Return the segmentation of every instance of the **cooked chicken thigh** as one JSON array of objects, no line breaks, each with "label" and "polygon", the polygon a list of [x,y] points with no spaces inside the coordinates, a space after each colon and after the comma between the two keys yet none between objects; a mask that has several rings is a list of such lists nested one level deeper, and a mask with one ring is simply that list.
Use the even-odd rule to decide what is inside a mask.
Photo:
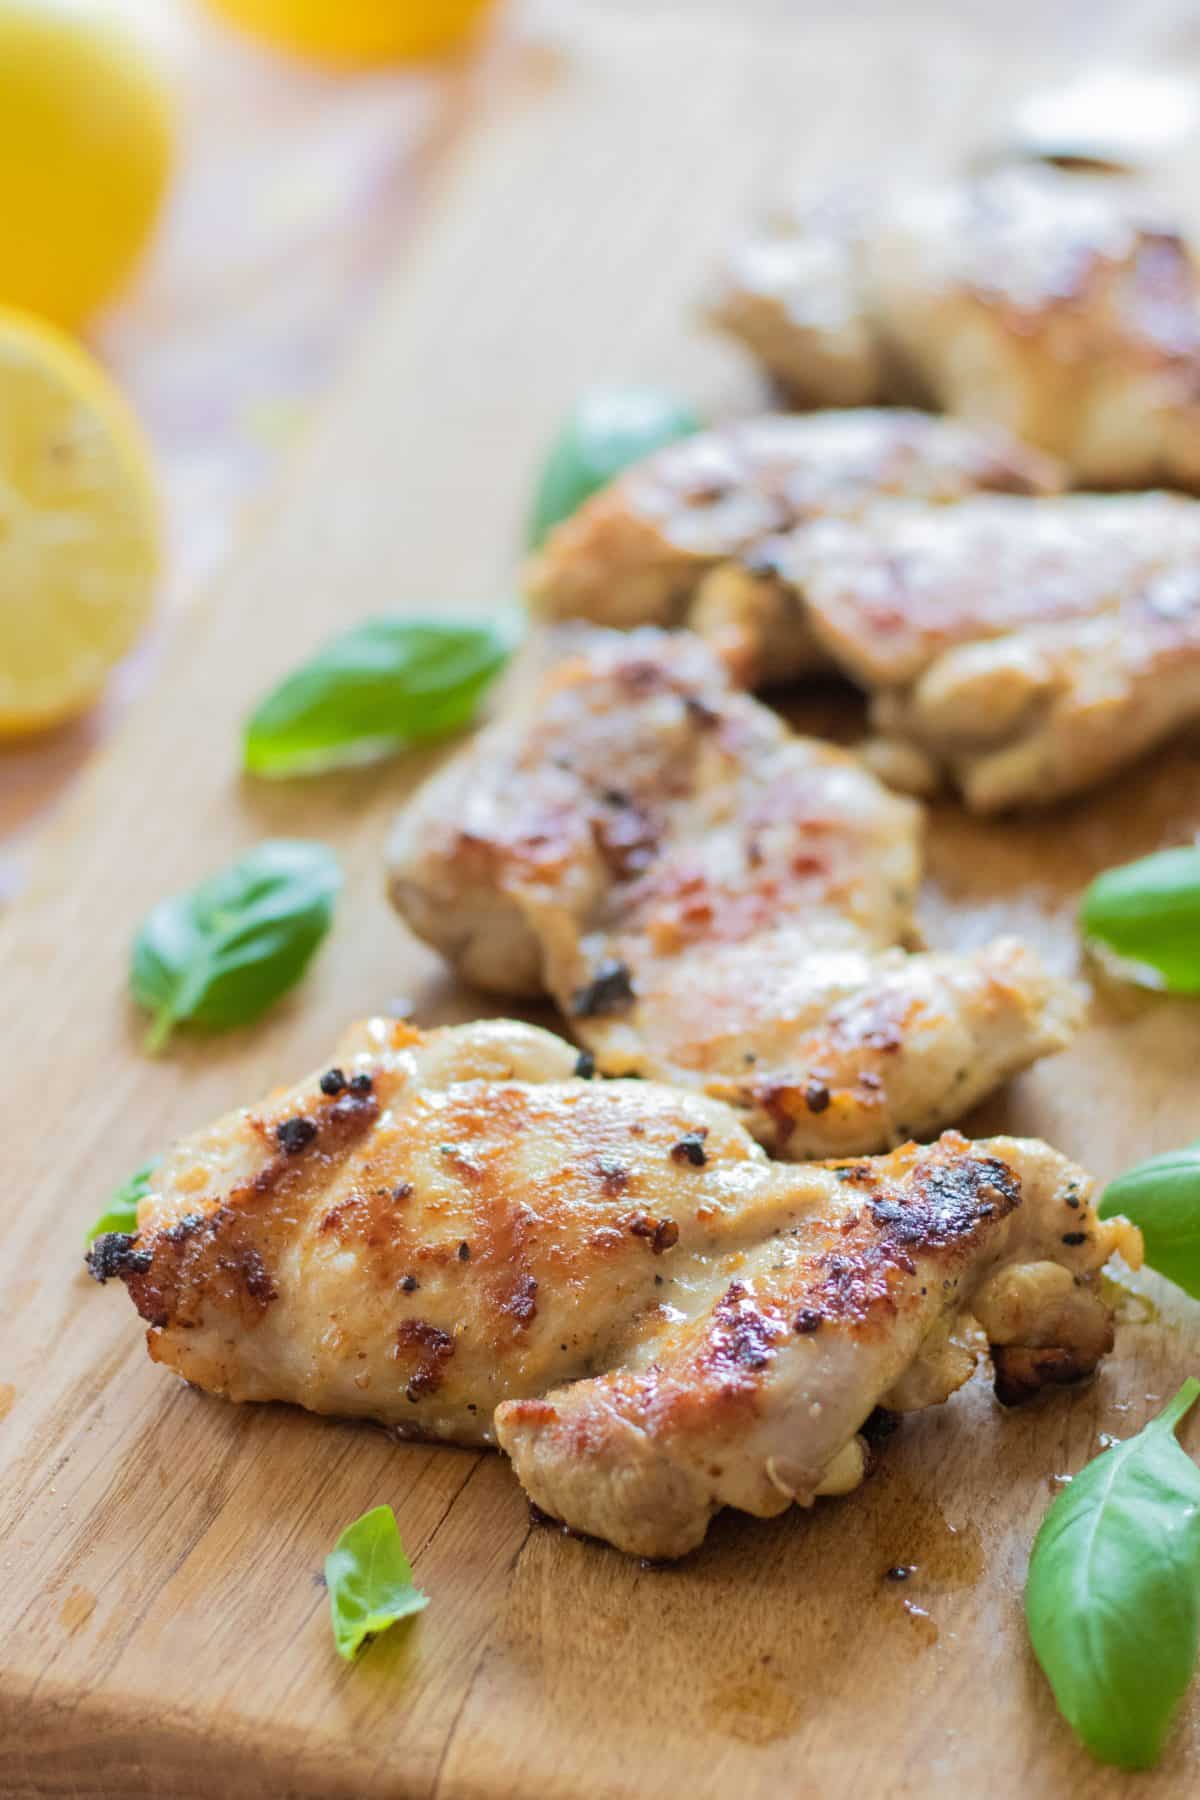
[{"label": "cooked chicken thigh", "polygon": [[908,954],[919,869],[917,808],[886,790],[848,754],[792,735],[776,715],[733,688],[714,653],[691,633],[568,633],[576,652],[550,671],[526,708],[496,724],[438,773],[400,818],[390,851],[392,897],[415,930],[453,959],[468,979],[504,994],[550,991],[605,1074],[666,1078],[730,1102],[767,1147],[790,1158],[866,1152],[941,1128],[1014,1072],[1065,1043],[1076,1015],[1076,997],[1019,944],[1005,939],[968,955]]},{"label": "cooked chicken thigh", "polygon": [[1136,1262],[1140,1240],[1128,1224],[1096,1220],[1085,1175],[1043,1144],[1006,1138],[972,1145],[956,1134],[873,1161],[795,1168],[770,1164],[725,1107],[657,1084],[573,1079],[574,1052],[547,1032],[499,1021],[422,1034],[405,1025],[374,1020],[340,1045],[333,1067],[184,1141],[157,1171],[134,1234],[99,1239],[89,1257],[94,1275],[122,1278],[147,1325],[150,1355],[201,1387],[235,1400],[288,1400],[320,1412],[377,1419],[407,1435],[505,1447],[531,1498],[570,1525],[642,1555],[679,1556],[702,1541],[711,1514],[726,1504],[763,1516],[854,1486],[865,1468],[860,1429],[878,1404],[906,1410],[944,1400],[973,1370],[972,1321],[989,1336],[1001,1399],[1086,1375],[1111,1346],[1113,1332],[1097,1275],[1114,1248]]},{"label": "cooked chicken thigh", "polygon": [[949,770],[972,807],[984,812],[1076,793],[1200,716],[1200,502],[1180,496],[1149,494],[1041,499],[983,495],[938,512],[899,501],[878,503],[860,529],[825,520],[780,545],[777,562],[821,647],[856,681],[878,694],[872,718],[883,739],[881,769],[895,768],[894,746],[921,753],[935,770]]},{"label": "cooked chicken thigh", "polygon": [[877,204],[827,205],[772,222],[753,242],[734,249],[711,308],[713,320],[741,339],[800,404],[853,405],[889,399],[926,404],[975,422],[992,422],[1065,460],[1079,485],[1122,487],[1169,485],[1200,492],[1200,288],[1195,264],[1175,222],[1130,184],[1028,165],[1000,169],[940,186],[887,195]]},{"label": "cooked chicken thigh", "polygon": [[[528,572],[528,593],[537,612],[550,619],[581,618],[616,627],[691,624],[743,659],[751,681],[788,679],[821,662],[789,589],[772,581],[772,536],[805,521],[831,514],[852,517],[879,495],[901,495],[946,504],[983,488],[1030,494],[1053,491],[1061,484],[1054,464],[1003,435],[911,412],[862,410],[797,417],[771,416],[731,424],[666,447],[625,473],[556,529]],[[706,585],[703,578],[731,563],[736,574]]]},{"label": "cooked chicken thigh", "polygon": [[891,382],[878,333],[865,307],[861,265],[863,244],[874,223],[876,205],[865,191],[844,190],[774,214],[761,228],[731,246],[707,308],[711,319],[745,344],[794,406],[808,408],[865,408],[888,396]]}]

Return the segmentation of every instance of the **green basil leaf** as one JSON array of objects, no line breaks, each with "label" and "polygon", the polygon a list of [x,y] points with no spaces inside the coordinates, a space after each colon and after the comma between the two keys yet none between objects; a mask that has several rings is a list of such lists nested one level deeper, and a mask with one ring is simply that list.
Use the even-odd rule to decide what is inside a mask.
[{"label": "green basil leaf", "polygon": [[415,619],[385,616],[365,621],[325,645],[311,660],[294,671],[258,704],[244,728],[244,769],[258,776],[286,778],[377,760],[405,747],[434,741],[465,728],[474,718],[483,695],[508,660],[517,640],[512,618],[488,620]]},{"label": "green basil leaf", "polygon": [[254,1021],[297,982],[329,928],[342,875],[331,849],[315,841],[267,840],[188,893],[163,899],[146,917],[133,943],[130,980],[134,1000],[154,1016],[145,1046],[151,1053],[161,1048],[176,1025],[185,1022],[218,1031]]},{"label": "green basil leaf", "polygon": [[1103,873],[1092,882],[1084,895],[1081,911],[1083,931],[1129,961],[1141,964],[1155,971],[1169,992],[1200,993],[1200,844],[1162,851]]},{"label": "green basil leaf", "polygon": [[367,1512],[345,1529],[325,1563],[325,1578],[330,1600],[332,1626],[338,1654],[351,1662],[377,1634],[425,1608],[429,1598],[412,1584],[412,1569],[403,1547],[392,1508],[384,1505]]},{"label": "green basil leaf", "polygon": [[1066,1720],[1097,1759],[1127,1768],[1149,1768],[1159,1757],[1175,1707],[1191,1679],[1200,1643],[1200,1471],[1177,1443],[1174,1429],[1200,1396],[1200,1381],[1189,1379],[1168,1407],[1137,1436],[1107,1451],[1089,1463],[1053,1503],[1044,1520],[1033,1549],[1026,1590],[1026,1616],[1033,1649]]},{"label": "green basil leaf", "polygon": [[90,1245],[97,1237],[112,1232],[136,1234],[138,1205],[151,1191],[153,1173],[162,1159],[155,1157],[143,1164],[112,1195],[107,1208],[89,1230],[85,1242]]},{"label": "green basil leaf", "polygon": [[1151,1158],[1118,1177],[1105,1188],[1099,1210],[1101,1218],[1124,1215],[1142,1231],[1147,1264],[1194,1297],[1200,1299],[1200,1143]]},{"label": "green basil leaf", "polygon": [[584,395],[561,429],[546,458],[535,491],[527,533],[529,547],[538,548],[553,527],[573,514],[589,497],[616,477],[623,469],[666,444],[700,431],[701,421],[688,406],[669,395],[649,389],[596,390]]}]

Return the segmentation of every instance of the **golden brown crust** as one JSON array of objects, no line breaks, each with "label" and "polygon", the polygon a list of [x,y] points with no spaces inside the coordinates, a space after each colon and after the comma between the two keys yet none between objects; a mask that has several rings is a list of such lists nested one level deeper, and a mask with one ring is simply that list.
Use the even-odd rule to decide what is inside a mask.
[{"label": "golden brown crust", "polygon": [[864,398],[921,403],[975,422],[993,421],[1065,461],[1079,485],[1117,487],[1176,486],[1200,492],[1200,298],[1195,261],[1177,221],[1133,183],[1029,165],[1003,167],[940,185],[889,193],[846,214],[812,207],[764,229],[757,240],[734,255],[715,322],[739,338],[801,406],[817,387],[824,405],[859,406]]},{"label": "golden brown crust", "polygon": [[805,599],[809,627],[827,654],[877,695],[871,721],[887,745],[909,748],[949,773],[977,811],[1051,801],[1095,783],[1200,715],[1200,503],[1183,495],[1149,494],[1028,499],[981,496],[939,514],[901,503],[881,504],[854,534],[831,521],[816,526],[780,550],[780,563]]},{"label": "golden brown crust", "polygon": [[698,1540],[714,1507],[729,1503],[762,1514],[852,1483],[864,1466],[855,1436],[877,1404],[926,1405],[946,1397],[974,1367],[968,1350],[946,1351],[959,1315],[976,1308],[995,1346],[1003,1391],[1086,1372],[1106,1349],[1110,1322],[1095,1279],[1112,1247],[1131,1243],[1131,1228],[1094,1219],[1085,1176],[1043,1145],[1001,1139],[975,1145],[954,1134],[880,1158],[791,1168],[768,1162],[726,1109],[651,1082],[602,1082],[569,1075],[574,1053],[548,1034],[500,1020],[421,1035],[373,1023],[332,1069],[347,1085],[334,1099],[317,1076],[182,1143],[159,1171],[135,1236],[100,1241],[91,1260],[100,1278],[120,1275],[148,1325],[151,1356],[201,1386],[235,1399],[289,1399],[319,1411],[378,1419],[404,1435],[506,1445],[533,1497],[574,1525],[646,1554],[675,1554]]},{"label": "golden brown crust", "polygon": [[919,812],[889,793],[854,759],[828,745],[792,737],[775,715],[734,689],[713,654],[690,633],[572,633],[572,653],[549,673],[522,713],[495,726],[440,773],[400,820],[391,849],[392,895],[413,927],[455,959],[468,977],[500,989],[536,970],[605,1074],[653,1076],[686,1083],[734,1105],[763,1143],[787,1157],[855,1153],[939,1129],[1014,1070],[1066,1041],[1074,1009],[1069,991],[1048,977],[1031,954],[1003,942],[966,957],[908,954],[919,871]]},{"label": "golden brown crust", "polygon": [[[1005,434],[899,409],[864,410],[795,416],[775,415],[731,423],[664,448],[630,469],[555,530],[526,573],[527,593],[536,611],[548,620],[584,619],[614,627],[692,623],[719,640],[736,608],[719,589],[701,601],[697,591],[710,572],[739,557],[757,567],[772,536],[823,516],[854,517],[878,496],[902,495],[944,505],[980,489],[1029,493],[1055,491],[1062,481],[1054,465]],[[815,661],[800,618],[785,614],[761,623],[743,611],[739,621],[748,651],[771,673],[777,651],[795,674]]]}]

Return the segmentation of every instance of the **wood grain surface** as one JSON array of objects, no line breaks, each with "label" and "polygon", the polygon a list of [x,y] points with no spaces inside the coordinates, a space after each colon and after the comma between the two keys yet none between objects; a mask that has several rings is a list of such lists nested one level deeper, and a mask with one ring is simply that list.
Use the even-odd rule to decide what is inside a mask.
[{"label": "wood grain surface", "polygon": [[[278,1407],[229,1407],[151,1367],[125,1295],[90,1285],[80,1263],[82,1234],[113,1184],[173,1136],[317,1063],[345,1021],[407,999],[428,1022],[481,1010],[389,914],[380,854],[389,815],[433,759],[304,784],[253,786],[237,776],[238,723],[259,691],[340,623],[381,608],[498,601],[506,592],[536,451],[581,385],[630,376],[679,385],[709,407],[753,404],[753,383],[737,359],[690,328],[687,312],[714,243],[798,167],[818,180],[852,166],[943,161],[980,142],[1031,72],[1021,32],[910,31],[890,13],[818,27],[806,15],[704,14],[704,27],[600,8],[585,30],[517,58],[503,98],[446,175],[432,221],[254,537],[178,633],[163,679],[50,827],[26,894],[2,924],[6,1178],[0,1248],[0,1792],[6,1795],[345,1796],[717,1796],[1179,1795],[1196,1787],[1200,1707],[1190,1704],[1158,1774],[1133,1780],[1090,1764],[1059,1721],[1025,1643],[1020,1592],[1030,1541],[1059,1476],[1077,1470],[1107,1434],[1128,1436],[1200,1361],[1200,1309],[1151,1281],[1125,1303],[1117,1350],[1091,1390],[1003,1414],[981,1378],[946,1406],[905,1423],[861,1494],[767,1523],[724,1515],[697,1556],[664,1571],[537,1526],[501,1457],[408,1445]],[[147,907],[268,832],[326,836],[344,857],[348,888],[335,935],[302,988],[259,1028],[145,1060],[123,987],[128,937]],[[925,920],[935,942],[973,942],[1001,927],[1027,931],[1064,968],[1077,961],[1072,907],[1092,872],[1200,828],[1200,750],[1180,745],[1098,797],[1030,823],[973,824],[948,804],[932,818]],[[1200,1005],[1101,993],[1087,1034],[972,1123],[1042,1133],[1104,1175],[1200,1130]],[[340,1528],[380,1501],[392,1503],[431,1606],[349,1669],[334,1656],[318,1570]],[[800,705],[799,717],[853,733],[854,704],[834,689]],[[896,1563],[917,1565],[905,1584],[884,1579]]]}]

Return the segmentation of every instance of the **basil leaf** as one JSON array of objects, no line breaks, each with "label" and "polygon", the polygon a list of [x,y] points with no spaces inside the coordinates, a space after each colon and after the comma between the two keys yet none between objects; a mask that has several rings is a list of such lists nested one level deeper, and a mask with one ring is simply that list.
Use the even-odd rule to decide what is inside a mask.
[{"label": "basil leaf", "polygon": [[1200,993],[1200,845],[1162,851],[1103,873],[1089,885],[1082,902],[1081,919],[1085,935],[1101,941],[1120,956],[1153,969],[1169,992]]},{"label": "basil leaf", "polygon": [[151,1192],[151,1178],[162,1158],[155,1157],[143,1164],[113,1194],[106,1209],[88,1232],[85,1241],[89,1245],[99,1236],[112,1232],[135,1234],[137,1229],[137,1211],[139,1202]]},{"label": "basil leaf", "polygon": [[1055,1500],[1044,1520],[1033,1549],[1025,1597],[1027,1622],[1033,1649],[1066,1719],[1096,1758],[1127,1768],[1149,1768],[1159,1757],[1175,1707],[1191,1678],[1200,1642],[1200,1471],[1178,1444],[1173,1430],[1200,1396],[1200,1381],[1189,1379],[1168,1407],[1138,1435],[1096,1457]]},{"label": "basil leaf", "polygon": [[1099,1208],[1100,1218],[1124,1215],[1142,1231],[1147,1264],[1194,1297],[1200,1299],[1200,1143],[1148,1159],[1117,1178],[1105,1188]]},{"label": "basil leaf", "polygon": [[646,388],[596,390],[584,395],[560,431],[547,456],[536,487],[527,533],[529,548],[537,548],[555,525],[572,515],[593,493],[605,486],[626,467],[668,443],[699,432],[702,422],[685,404],[666,394]]},{"label": "basil leaf", "polygon": [[243,767],[254,775],[283,778],[378,760],[404,747],[433,741],[462,729],[472,721],[484,693],[511,655],[517,637],[511,620],[415,619],[385,616],[365,621],[325,645],[313,658],[290,674],[258,704],[244,728]]},{"label": "basil leaf", "polygon": [[330,1599],[332,1626],[338,1654],[350,1662],[382,1631],[425,1608],[429,1598],[412,1584],[412,1570],[401,1541],[392,1508],[384,1505],[367,1512],[345,1529],[325,1563],[325,1577]]},{"label": "basil leaf", "polygon": [[163,1047],[175,1025],[184,1022],[218,1030],[254,1021],[299,979],[330,925],[342,875],[333,852],[319,842],[269,839],[188,893],[162,900],[146,917],[133,943],[130,980],[134,1000],[154,1016],[145,1044],[151,1053]]}]

